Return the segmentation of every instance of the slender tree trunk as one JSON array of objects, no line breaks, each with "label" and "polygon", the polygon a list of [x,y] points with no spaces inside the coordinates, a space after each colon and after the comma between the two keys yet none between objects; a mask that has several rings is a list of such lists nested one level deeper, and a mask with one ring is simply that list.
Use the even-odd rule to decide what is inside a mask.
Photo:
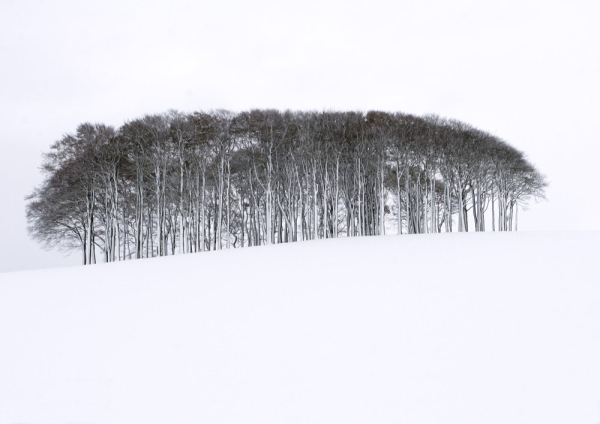
[{"label": "slender tree trunk", "polygon": [[492,213],[492,231],[494,232],[496,231],[495,224],[495,211],[494,204],[495,202],[494,187],[492,183],[491,203]]},{"label": "slender tree trunk", "polygon": [[382,157],[380,168],[380,222],[379,235],[385,235],[385,203],[384,180],[384,160]]},{"label": "slender tree trunk", "polygon": [[336,159],[336,184],[335,188],[334,219],[334,238],[337,238],[338,236],[339,206],[339,156]]},{"label": "slender tree trunk", "polygon": [[230,248],[231,236],[230,224],[231,222],[230,217],[231,219],[231,210],[230,206],[231,192],[230,186],[231,176],[230,163],[231,162],[227,161],[227,233],[226,248],[228,249]]},{"label": "slender tree trunk", "polygon": [[406,209],[407,229],[407,233],[410,234],[412,233],[411,228],[410,220],[411,220],[410,200],[409,191],[410,193],[409,183],[410,177],[409,168],[408,165],[405,169],[406,174],[405,181],[406,204]]},{"label": "slender tree trunk", "polygon": [[215,237],[216,244],[215,245],[215,250],[222,250],[222,237],[223,205],[224,178],[224,159],[221,155],[220,162],[219,171],[218,200],[218,210],[216,218]]},{"label": "slender tree trunk", "polygon": [[318,203],[317,201],[318,189],[316,177],[316,165],[313,161],[312,183],[313,181],[313,220],[312,239],[317,241],[318,237]]},{"label": "slender tree trunk", "polygon": [[461,183],[459,177],[458,182],[458,193],[459,197],[458,212],[459,213],[458,218],[458,232],[464,232],[464,210],[463,195],[463,191]]},{"label": "slender tree trunk", "polygon": [[397,191],[397,234],[400,235],[402,234],[402,227],[401,206],[401,190],[400,179],[401,181],[400,166],[399,161],[397,161],[396,164],[396,169]]}]

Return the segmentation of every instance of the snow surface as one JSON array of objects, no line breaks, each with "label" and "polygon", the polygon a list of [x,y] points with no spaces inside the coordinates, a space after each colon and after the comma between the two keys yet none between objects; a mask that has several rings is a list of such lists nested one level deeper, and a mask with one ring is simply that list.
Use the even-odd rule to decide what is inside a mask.
[{"label": "snow surface", "polygon": [[503,424],[530,423],[598,424],[600,420],[600,273],[598,268],[600,232],[573,233],[499,233],[412,235],[328,240],[81,267],[0,274],[0,423],[320,423]]}]

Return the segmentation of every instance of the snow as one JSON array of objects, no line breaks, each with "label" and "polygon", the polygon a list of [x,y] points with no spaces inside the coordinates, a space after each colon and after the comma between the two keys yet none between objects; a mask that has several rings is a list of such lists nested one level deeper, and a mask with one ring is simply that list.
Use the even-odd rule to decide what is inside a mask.
[{"label": "snow", "polygon": [[597,267],[600,232],[476,233],[347,238],[196,254],[92,266],[0,274],[0,423],[342,423],[481,424],[534,423],[597,424],[600,420],[600,272]]}]

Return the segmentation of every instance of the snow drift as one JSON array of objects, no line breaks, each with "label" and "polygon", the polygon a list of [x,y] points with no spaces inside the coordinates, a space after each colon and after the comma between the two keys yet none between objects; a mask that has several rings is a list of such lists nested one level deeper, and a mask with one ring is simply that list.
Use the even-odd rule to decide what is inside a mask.
[{"label": "snow drift", "polygon": [[0,423],[413,423],[499,424],[516,423],[599,423],[600,417],[600,274],[597,265],[600,233],[479,233],[349,238],[197,254],[84,267],[0,274]]}]

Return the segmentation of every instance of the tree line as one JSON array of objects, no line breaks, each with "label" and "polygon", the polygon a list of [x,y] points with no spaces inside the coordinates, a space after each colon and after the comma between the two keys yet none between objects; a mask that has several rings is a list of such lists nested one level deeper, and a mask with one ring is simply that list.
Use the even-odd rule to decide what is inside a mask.
[{"label": "tree line", "polygon": [[393,232],[400,234],[477,231],[516,231],[518,208],[533,198],[543,197],[546,181],[522,153],[497,137],[459,121],[432,116],[420,117],[402,113],[370,112],[317,112],[254,110],[237,113],[219,110],[186,114],[175,111],[130,120],[117,129],[108,125],[85,123],[78,126],[74,134],[66,134],[43,155],[44,180],[27,199],[26,210],[30,235],[46,246],[80,250],[83,264],[111,261],[327,238],[377,235]]}]

